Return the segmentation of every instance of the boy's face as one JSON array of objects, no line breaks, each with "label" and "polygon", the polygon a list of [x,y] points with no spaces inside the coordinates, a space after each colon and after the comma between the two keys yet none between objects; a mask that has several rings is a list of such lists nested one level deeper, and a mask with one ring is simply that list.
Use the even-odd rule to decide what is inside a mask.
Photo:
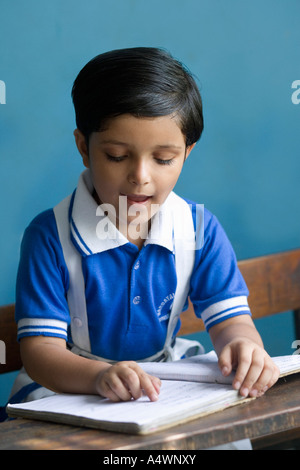
[{"label": "boy's face", "polygon": [[82,156],[84,165],[90,169],[92,179],[98,202],[112,205],[115,210],[118,228],[122,233],[122,226],[137,223],[149,229],[149,222],[151,218],[165,200],[174,187],[180,175],[184,161],[194,146],[186,148],[185,139],[175,119],[170,116],[151,118],[137,118],[129,114],[119,116],[109,120],[104,130],[92,133],[90,137],[88,151],[83,134],[78,129],[74,132],[77,146]]}]

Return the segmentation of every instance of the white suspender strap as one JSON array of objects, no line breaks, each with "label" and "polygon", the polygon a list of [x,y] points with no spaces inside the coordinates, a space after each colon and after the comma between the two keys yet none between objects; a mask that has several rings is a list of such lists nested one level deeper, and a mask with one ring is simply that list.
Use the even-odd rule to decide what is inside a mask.
[{"label": "white suspender strap", "polygon": [[[182,311],[187,298],[190,286],[190,280],[194,265],[195,257],[195,246],[196,248],[195,232],[191,209],[185,201],[174,193],[172,193],[173,210],[172,211],[173,217],[175,261],[177,280],[177,285],[170,315],[165,348],[167,356],[167,360],[179,359],[178,355],[172,345],[173,335],[180,315]],[[182,350],[179,355],[180,357],[185,353]],[[178,339],[175,340],[178,344]]]},{"label": "white suspender strap", "polygon": [[67,296],[71,319],[71,328],[72,340],[77,347],[87,352],[91,352],[85,297],[85,284],[82,271],[82,260],[80,255],[74,246],[70,238],[69,207],[70,207],[71,195],[62,201],[58,205],[54,207],[54,212],[56,220],[59,237],[61,244],[65,261],[69,272],[69,288]]}]

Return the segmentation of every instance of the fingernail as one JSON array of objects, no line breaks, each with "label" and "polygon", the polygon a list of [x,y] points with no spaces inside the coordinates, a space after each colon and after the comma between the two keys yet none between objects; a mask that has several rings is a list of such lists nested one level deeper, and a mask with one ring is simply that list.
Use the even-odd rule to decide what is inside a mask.
[{"label": "fingernail", "polygon": [[234,383],[233,386],[236,390],[239,390],[241,385],[239,381],[238,381]]},{"label": "fingernail", "polygon": [[249,393],[249,392],[248,388],[244,388],[240,390],[240,394],[245,397],[247,397]]},{"label": "fingernail", "polygon": [[226,376],[227,375],[229,371],[228,367],[224,366],[221,371],[224,376]]}]

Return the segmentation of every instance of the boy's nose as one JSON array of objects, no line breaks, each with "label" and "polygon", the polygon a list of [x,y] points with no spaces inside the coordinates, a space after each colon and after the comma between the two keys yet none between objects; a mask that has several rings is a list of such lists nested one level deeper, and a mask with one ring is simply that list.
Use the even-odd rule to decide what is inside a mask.
[{"label": "boy's nose", "polygon": [[139,185],[144,185],[149,183],[150,181],[150,174],[147,162],[141,161],[137,161],[139,162],[133,162],[129,170],[128,177],[128,181],[132,184]]}]

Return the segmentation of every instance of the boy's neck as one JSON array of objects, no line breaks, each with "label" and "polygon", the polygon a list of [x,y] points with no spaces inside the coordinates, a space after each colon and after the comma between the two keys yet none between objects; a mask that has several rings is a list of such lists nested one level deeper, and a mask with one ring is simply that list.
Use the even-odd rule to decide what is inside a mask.
[{"label": "boy's neck", "polygon": [[132,229],[132,224],[129,225],[131,226],[125,225],[117,224],[117,229],[127,238],[129,242],[137,246],[139,250],[141,250],[143,246],[146,239],[147,239],[151,224],[151,221],[149,221],[145,224],[141,225],[140,224],[136,226],[136,230],[133,231],[133,236],[131,235]]},{"label": "boy's neck", "polygon": [[[133,232],[134,236],[130,236],[131,231],[130,228],[132,229],[132,224],[127,225],[127,224],[122,225],[118,222],[116,226],[120,233],[121,233],[127,238],[129,242],[137,246],[140,251],[143,246],[146,238],[147,238],[151,225],[151,219],[146,224],[142,225],[138,224]],[[94,199],[98,205],[102,204],[94,188],[92,195]]]}]

